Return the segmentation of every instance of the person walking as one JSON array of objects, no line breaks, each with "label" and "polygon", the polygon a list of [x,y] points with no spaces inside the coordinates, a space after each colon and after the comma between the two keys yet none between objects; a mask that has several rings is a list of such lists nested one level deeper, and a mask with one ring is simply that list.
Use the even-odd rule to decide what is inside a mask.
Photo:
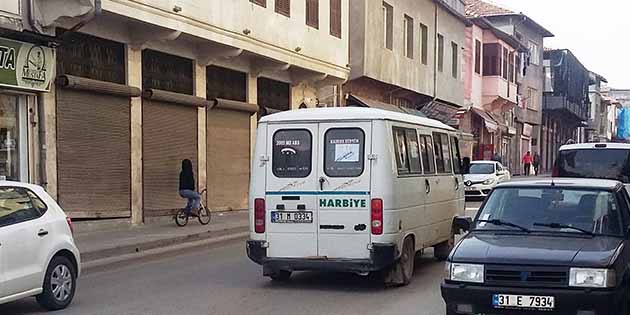
[{"label": "person walking", "polygon": [[499,163],[502,163],[502,159],[498,152],[495,152],[494,156],[493,156],[492,160]]},{"label": "person walking", "polygon": [[533,157],[533,161],[532,163],[535,176],[538,176],[539,172],[540,160],[540,155],[536,152]]},{"label": "person walking", "polygon": [[192,162],[188,159],[183,159],[181,166],[181,171],[179,177],[179,193],[182,198],[188,199],[187,207],[185,208],[187,216],[191,214],[193,209],[199,209],[201,197],[195,188],[195,181]]},{"label": "person walking", "polygon": [[531,167],[533,160],[532,156],[530,151],[526,151],[528,152],[523,156],[522,161],[522,162],[524,165],[524,176],[528,176],[530,175]]}]

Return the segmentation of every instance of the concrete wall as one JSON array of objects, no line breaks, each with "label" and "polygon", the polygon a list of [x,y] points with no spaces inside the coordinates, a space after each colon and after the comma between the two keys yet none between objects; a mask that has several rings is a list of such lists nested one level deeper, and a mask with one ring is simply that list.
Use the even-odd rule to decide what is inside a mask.
[{"label": "concrete wall", "polygon": [[[385,49],[382,5],[382,1],[350,0],[351,18],[350,62],[352,66],[350,80],[366,76],[385,83],[426,95],[434,96],[436,91],[434,81],[438,82],[437,96],[444,100],[462,106],[464,98],[464,82],[462,72],[463,60],[463,49],[465,42],[464,23],[447,11],[430,0],[386,0],[385,2],[393,7],[393,50]],[[405,32],[404,28],[405,14],[413,19],[414,27],[413,58],[406,57],[404,49],[405,45]],[[444,36],[444,73],[435,74],[436,64],[436,30]],[[421,31],[420,26],[421,22],[428,27],[428,45],[427,64],[423,65],[421,56],[422,48]],[[459,48],[458,57],[459,66],[457,78],[453,78],[451,70],[452,63],[451,42],[456,42]]]},{"label": "concrete wall", "polygon": [[[307,69],[345,79],[348,73],[347,65],[348,61],[348,1],[342,1],[342,39],[330,35],[329,1],[320,1],[319,30],[305,25],[305,1],[291,1],[291,17],[276,13],[273,1],[267,1],[267,8],[245,1],[209,0],[205,1],[185,0],[172,1],[168,0],[103,0],[102,5],[104,10],[143,21],[155,25],[219,43],[244,49],[251,52]],[[182,11],[174,12],[176,7]]]},{"label": "concrete wall", "polygon": [[2,0],[0,3],[0,27],[9,29],[14,30],[21,31],[23,27],[22,16],[21,4],[21,0]]},{"label": "concrete wall", "polygon": [[[483,104],[482,102],[483,72],[483,30],[478,26],[473,24],[472,26],[466,28],[466,43],[464,55],[464,64],[463,68],[465,75],[465,98],[467,103],[471,103],[473,106],[481,108]],[[481,59],[480,74],[475,72],[475,41],[478,41],[482,43],[481,52]]]}]

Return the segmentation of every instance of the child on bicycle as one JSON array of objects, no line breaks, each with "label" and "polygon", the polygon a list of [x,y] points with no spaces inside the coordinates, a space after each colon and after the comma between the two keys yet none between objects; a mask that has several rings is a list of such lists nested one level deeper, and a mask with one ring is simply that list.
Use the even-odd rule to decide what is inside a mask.
[{"label": "child on bicycle", "polygon": [[192,162],[188,159],[183,159],[182,164],[181,171],[179,177],[179,193],[182,198],[189,199],[186,208],[186,214],[190,215],[193,209],[199,209],[201,196],[196,190],[195,186],[195,182]]}]

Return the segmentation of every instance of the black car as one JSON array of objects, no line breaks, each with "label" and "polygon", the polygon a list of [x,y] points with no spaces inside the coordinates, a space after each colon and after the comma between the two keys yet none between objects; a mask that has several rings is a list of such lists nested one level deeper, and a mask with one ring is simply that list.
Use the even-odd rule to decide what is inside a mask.
[{"label": "black car", "polygon": [[483,204],[469,230],[452,251],[447,262],[447,276],[441,286],[441,292],[447,306],[446,314],[554,314],[587,315],[630,315],[630,199],[621,182],[609,180],[587,179],[547,179],[537,181],[515,182],[498,185]]}]

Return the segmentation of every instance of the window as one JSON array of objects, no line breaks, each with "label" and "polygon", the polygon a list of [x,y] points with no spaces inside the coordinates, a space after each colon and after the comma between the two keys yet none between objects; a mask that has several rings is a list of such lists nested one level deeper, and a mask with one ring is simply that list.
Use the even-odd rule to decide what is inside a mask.
[{"label": "window", "polygon": [[341,0],[331,0],[330,5],[330,35],[340,38],[342,37],[342,11]]},{"label": "window", "polygon": [[428,28],[425,24],[420,24],[421,36],[421,45],[422,43],[421,52],[421,58],[422,64],[427,65],[428,63]]},{"label": "window", "polygon": [[412,129],[407,129],[394,127],[393,131],[395,150],[398,172],[399,175],[404,174],[422,174],[422,169],[420,153],[420,146],[419,144],[416,130]]},{"label": "window", "polygon": [[508,78],[508,51],[504,46],[502,49],[503,52],[502,57],[502,65],[503,67],[502,72],[502,76],[506,81]]},{"label": "window", "polygon": [[462,162],[459,145],[459,139],[455,137],[451,137],[451,154],[453,158],[453,165],[454,173],[457,174],[462,174],[462,172],[461,168]]},{"label": "window", "polygon": [[273,136],[272,165],[273,174],[277,177],[282,178],[302,178],[307,177],[311,174],[312,150],[312,134],[307,130],[299,129],[278,130]]},{"label": "window", "polygon": [[405,53],[406,57],[413,59],[414,49],[414,23],[413,18],[410,17],[406,15],[404,17],[404,27],[405,35],[404,33],[405,43]]},{"label": "window", "polygon": [[229,69],[216,66],[208,66],[206,69],[206,88],[207,98],[210,99],[220,98],[245,102],[247,101],[247,73],[236,71]]},{"label": "window", "polygon": [[599,178],[617,180],[627,184],[630,183],[630,151],[619,149],[608,149],[602,148],[599,149],[561,150],[556,161],[556,165],[559,177],[588,178]]},{"label": "window", "polygon": [[480,74],[481,74],[481,43],[479,40],[475,40],[475,73]]},{"label": "window", "polygon": [[444,38],[442,35],[438,34],[438,63],[437,68],[438,66],[438,71],[443,72],[444,64]]},{"label": "window", "polygon": [[[306,0],[306,24],[317,29],[319,28],[319,5],[318,0]],[[331,13],[331,18],[332,18],[332,14]],[[332,19],[331,20],[331,25],[332,23]]]},{"label": "window", "polygon": [[540,63],[540,54],[538,45],[534,42],[530,41],[529,44],[529,62],[530,64],[539,65]]},{"label": "window", "polygon": [[450,149],[447,135],[440,133],[434,133],[433,135],[435,155],[436,157],[436,167],[438,173],[452,173],[452,166],[450,156]]},{"label": "window", "polygon": [[393,7],[385,2],[383,2],[382,6],[383,14],[383,21],[384,43],[384,47],[390,50],[393,50]]},{"label": "window", "polygon": [[431,136],[426,135],[420,137],[420,145],[421,149],[422,163],[424,171],[424,174],[435,174],[436,170],[434,151]]},{"label": "window", "polygon": [[325,150],[324,170],[327,176],[334,177],[356,177],[361,175],[364,169],[365,143],[365,136],[363,130],[358,128],[340,128],[336,129],[329,129],[325,135]]},{"label": "window", "polygon": [[459,53],[458,50],[458,46],[455,42],[451,42],[452,54],[452,76],[457,79],[459,77],[458,72],[458,62],[459,64],[458,57]]},{"label": "window", "polygon": [[290,17],[290,0],[275,0],[275,12],[286,16],[289,17]]},{"label": "window", "polygon": [[537,102],[538,99],[537,92],[536,90],[532,88],[528,88],[528,94],[526,102],[527,108],[533,109],[536,110],[538,109]]},{"label": "window", "polygon": [[509,71],[509,81],[512,83],[514,83],[516,79],[515,76],[516,75],[515,70],[515,62],[514,57],[515,59],[515,54],[514,52],[510,52],[509,57],[509,64],[510,62]]},{"label": "window", "polygon": [[11,225],[39,218],[46,212],[47,208],[44,202],[36,195],[27,189],[15,187],[2,187],[0,190],[0,227]]},{"label": "window", "polygon": [[394,145],[394,149],[396,157],[396,161],[398,172],[398,174],[407,174],[410,172],[406,141],[406,134],[403,128],[393,128]]},{"label": "window", "polygon": [[501,73],[501,46],[498,44],[483,44],[483,76],[499,76]]},{"label": "window", "polygon": [[266,0],[250,0],[250,2],[261,6],[264,7],[266,7]]}]

